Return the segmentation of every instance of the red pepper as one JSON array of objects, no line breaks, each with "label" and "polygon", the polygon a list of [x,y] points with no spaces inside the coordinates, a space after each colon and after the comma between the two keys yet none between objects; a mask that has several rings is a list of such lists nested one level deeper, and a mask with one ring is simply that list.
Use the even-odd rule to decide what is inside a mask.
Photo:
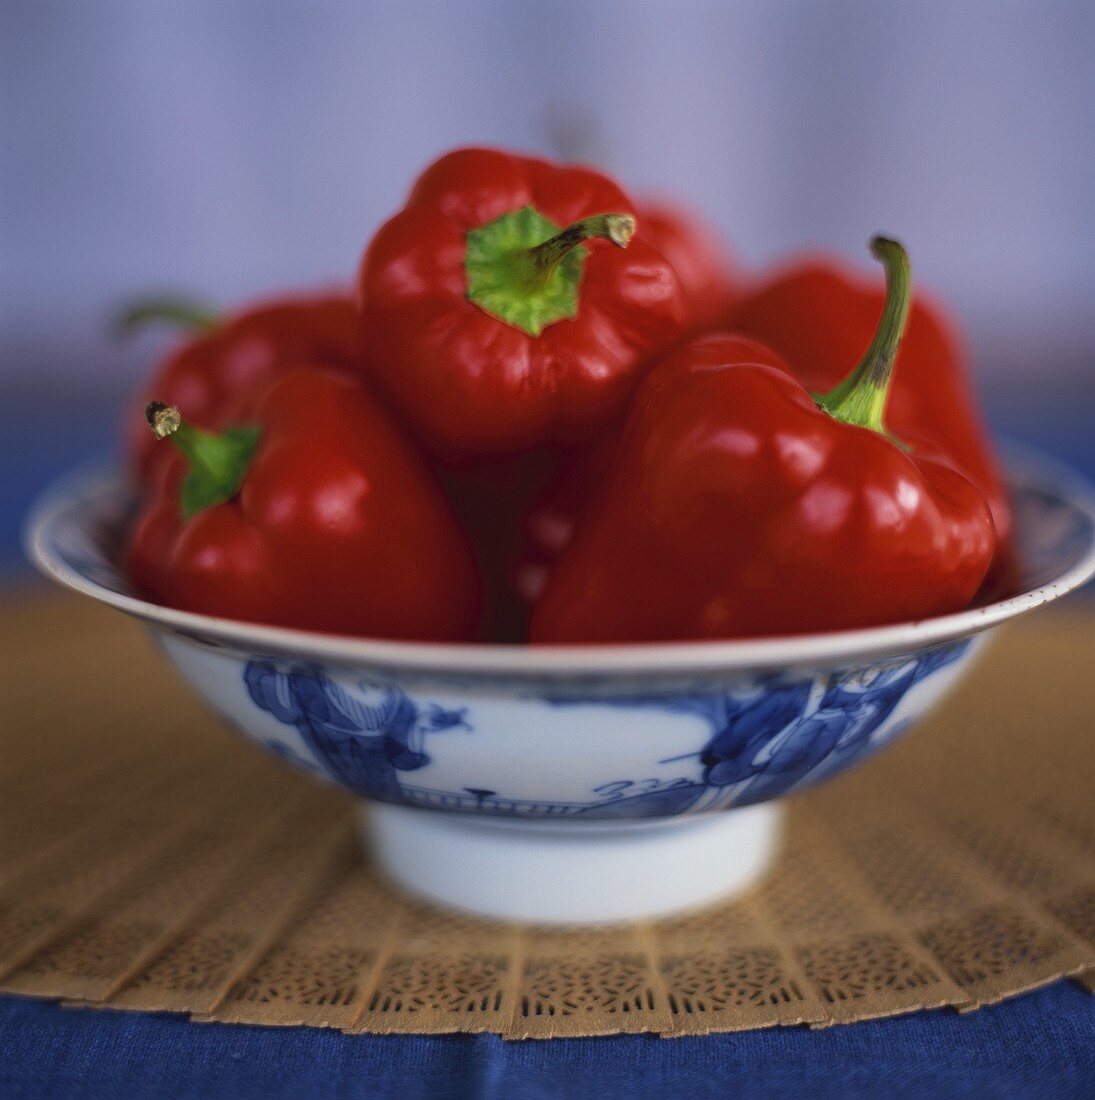
[{"label": "red pepper", "polygon": [[700,333],[718,327],[733,307],[739,288],[739,281],[726,250],[721,246],[717,232],[693,214],[674,203],[662,201],[648,201],[643,203],[638,213],[638,220],[645,240],[668,260],[677,274],[685,294],[690,334]]},{"label": "red pepper", "polygon": [[997,544],[990,509],[958,455],[913,432],[900,441],[888,434],[882,419],[889,376],[909,311],[908,266],[903,248],[878,238],[873,249],[887,267],[888,291],[881,322],[868,350],[852,374],[828,392],[814,398],[774,351],[728,334],[699,338],[654,366],[636,396],[607,485],[553,573],[533,615],[531,638],[538,643],[734,638],[863,627],[959,610],[974,598]]},{"label": "red pepper", "polygon": [[371,369],[428,448],[450,459],[519,453],[545,443],[587,438],[622,412],[645,362],[677,340],[686,322],[682,290],[670,264],[637,233],[632,203],[613,181],[593,171],[485,149],[465,149],[443,156],[418,179],[405,209],[380,229],[364,256],[358,280],[363,332]]},{"label": "red pepper", "polygon": [[453,465],[436,463],[434,469],[445,492],[470,539],[484,587],[484,618],[476,637],[489,642],[524,642],[527,637],[530,602],[519,595],[513,580],[514,562],[519,555],[522,535],[522,518],[531,501],[554,473],[559,461],[553,450],[541,449],[511,458],[487,459]]},{"label": "red pepper", "polygon": [[[202,333],[173,352],[142,389],[138,402],[141,409],[154,398],[179,407],[186,417],[213,430],[222,427],[238,393],[256,383],[262,383],[305,361],[353,369],[358,363],[358,325],[355,306],[348,297],[326,293],[261,303],[219,323],[213,314],[195,314],[192,309],[169,305],[140,306],[128,315],[129,323],[168,316],[188,322]],[[142,431],[138,415],[128,418],[127,449],[134,474],[143,487],[151,484],[168,458],[170,448],[157,448],[146,426]]]},{"label": "red pepper", "polygon": [[133,532],[127,554],[128,573],[138,589],[156,601],[189,611],[289,627],[390,638],[458,641],[470,637],[478,616],[478,581],[467,540],[433,476],[381,407],[355,380],[317,367],[285,373],[266,385],[252,388],[242,424],[214,435],[182,420],[177,409],[154,401],[147,414],[156,436],[172,438],[189,462],[189,473],[176,467],[149,499]]},{"label": "red pepper", "polygon": [[554,456],[555,460],[538,486],[526,496],[518,516],[516,544],[507,560],[507,580],[519,606],[529,610],[539,597],[556,562],[572,541],[580,518],[589,504],[596,496],[608,473],[618,440],[619,428],[615,425],[600,441],[584,448],[558,450]]},{"label": "red pepper", "polygon": [[[728,328],[768,345],[784,359],[807,389],[819,393],[835,385],[870,340],[885,294],[877,284],[827,259],[799,261],[741,298],[727,319]],[[918,295],[912,307],[887,400],[887,423],[896,435],[922,438],[951,456],[986,497],[991,508],[1001,551],[1007,553],[1013,527],[1010,505],[988,436],[981,422],[956,329],[937,303]]]}]

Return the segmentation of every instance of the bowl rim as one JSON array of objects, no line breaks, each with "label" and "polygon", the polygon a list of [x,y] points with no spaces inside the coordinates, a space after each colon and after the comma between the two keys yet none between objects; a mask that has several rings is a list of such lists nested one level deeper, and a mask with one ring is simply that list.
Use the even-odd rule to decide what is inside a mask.
[{"label": "bowl rim", "polygon": [[103,602],[160,629],[211,643],[341,665],[383,666],[395,670],[506,679],[528,676],[668,675],[824,664],[905,652],[975,634],[1065,595],[1095,576],[1095,487],[1069,466],[1028,445],[1009,441],[1002,449],[1007,459],[1007,483],[1041,490],[1064,501],[1089,521],[1089,543],[1072,566],[1045,584],[1003,600],[943,616],[861,629],[754,639],[538,646],[472,642],[446,643],[385,640],[263,625],[178,610],[112,590],[84,575],[50,544],[50,531],[75,509],[87,511],[96,497],[118,492],[121,480],[117,473],[101,466],[70,471],[47,488],[30,511],[23,530],[26,555],[44,575],[64,586]]}]

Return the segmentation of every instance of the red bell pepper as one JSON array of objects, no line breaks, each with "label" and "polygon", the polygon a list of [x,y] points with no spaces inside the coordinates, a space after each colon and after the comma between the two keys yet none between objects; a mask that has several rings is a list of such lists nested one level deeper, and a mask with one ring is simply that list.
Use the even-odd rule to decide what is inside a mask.
[{"label": "red bell pepper", "polygon": [[[773,348],[784,360],[807,389],[819,393],[835,385],[870,340],[885,295],[881,287],[830,260],[801,260],[741,297],[726,319],[727,327]],[[1001,553],[1008,553],[1013,525],[1010,506],[989,438],[981,422],[956,328],[937,303],[918,294],[914,301],[887,398],[887,423],[896,435],[922,437],[951,456],[987,499],[992,511]]]},{"label": "red bell pepper", "polygon": [[[136,404],[141,410],[154,398],[179,407],[185,417],[212,430],[222,427],[236,394],[252,384],[261,383],[305,361],[355,370],[358,364],[358,325],[355,307],[349,298],[335,293],[267,301],[219,322],[214,315],[197,314],[187,309],[139,306],[127,316],[130,323],[168,314],[188,322],[201,333],[173,351],[142,389]],[[135,407],[127,422],[127,450],[131,468],[140,486],[150,486],[168,457],[169,448],[157,448]]]},{"label": "red bell pepper", "polygon": [[590,437],[621,413],[647,360],[679,339],[686,321],[683,294],[671,264],[646,243],[629,199],[610,179],[593,171],[485,149],[463,149],[442,157],[419,178],[404,209],[379,230],[363,257],[358,284],[363,336],[371,369],[428,448],[450,459],[520,453],[545,443]]},{"label": "red bell pepper", "polygon": [[909,312],[908,258],[898,244],[877,238],[872,247],[887,269],[888,290],[881,321],[866,353],[849,376],[821,396],[811,396],[786,363],[767,347],[725,334],[698,338],[653,367],[636,396],[606,487],[583,521],[534,609],[530,638],[537,643],[602,642],[751,637],[870,626],[959,610],[972,600],[992,560],[996,539],[990,507],[963,464],[964,450],[949,452],[936,440],[911,432],[896,440],[882,423],[890,374]]},{"label": "red bell pepper", "polygon": [[175,464],[148,500],[133,531],[126,556],[129,574],[136,587],[154,600],[183,610],[289,627],[378,637],[429,640],[462,640],[471,636],[478,617],[478,580],[465,535],[432,475],[392,420],[356,380],[318,367],[287,372],[263,386],[254,386],[237,410],[236,426],[214,435],[182,420],[177,409],[154,401],[147,410],[155,436],[172,439],[189,463]]},{"label": "red bell pepper", "polygon": [[688,333],[697,334],[718,327],[733,307],[739,290],[739,280],[725,248],[721,246],[718,233],[694,215],[676,204],[665,201],[647,201],[641,204],[637,217],[645,240],[668,260],[677,274],[684,292],[688,317]]}]

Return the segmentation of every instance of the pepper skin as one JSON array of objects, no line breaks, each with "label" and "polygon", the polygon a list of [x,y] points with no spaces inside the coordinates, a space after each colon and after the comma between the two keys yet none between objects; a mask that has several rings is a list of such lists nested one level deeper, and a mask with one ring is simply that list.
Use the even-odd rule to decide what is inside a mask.
[{"label": "pepper skin", "polygon": [[155,481],[158,468],[167,460],[172,448],[154,446],[156,441],[138,413],[153,398],[178,407],[184,416],[209,429],[220,429],[236,394],[252,384],[260,383],[302,362],[312,362],[354,370],[358,363],[358,321],[353,301],[344,295],[324,294],[274,300],[259,304],[229,318],[183,344],[168,357],[143,388],[127,423],[127,451],[130,467],[138,483],[145,488]]},{"label": "pepper skin", "polygon": [[559,458],[553,449],[542,448],[513,458],[486,459],[454,465],[434,463],[434,470],[446,495],[469,537],[483,583],[483,620],[475,637],[488,643],[518,643],[527,640],[530,601],[520,596],[513,582],[514,566],[522,544],[522,518],[532,499],[536,499],[559,465]]},{"label": "pepper skin", "polygon": [[507,579],[518,605],[525,609],[524,619],[539,597],[556,562],[572,541],[580,518],[606,479],[618,441],[619,427],[615,425],[601,440],[583,448],[559,449],[553,453],[554,463],[536,491],[528,495],[518,519],[516,543],[508,560]]},{"label": "pepper skin", "polygon": [[587,439],[621,413],[645,364],[679,339],[687,322],[683,292],[670,263],[646,243],[641,225],[636,229],[633,204],[614,182],[593,171],[487,149],[462,149],[440,158],[418,178],[405,208],[380,229],[365,253],[357,282],[364,340],[373,373],[429,450],[450,460],[522,453],[543,444]]},{"label": "pepper skin", "polygon": [[890,294],[874,341],[852,374],[828,393],[814,398],[773,350],[731,335],[711,335],[686,344],[651,370],[635,399],[606,487],[583,521],[534,609],[530,638],[537,643],[621,642],[754,637],[864,627],[946,613],[968,606],[989,567],[997,541],[988,504],[961,464],[934,441],[909,434],[901,442],[888,435],[882,420],[888,376],[908,312],[907,262],[899,245],[879,239],[874,248],[887,267]]},{"label": "pepper skin", "polygon": [[236,426],[216,435],[178,421],[178,410],[158,402],[149,405],[149,420],[158,436],[171,436],[190,464],[175,464],[147,502],[133,530],[127,553],[128,574],[138,589],[157,602],[189,611],[288,627],[376,637],[424,640],[463,640],[470,637],[479,615],[479,584],[466,537],[434,478],[383,409],[355,380],[318,366],[290,372],[251,390]]},{"label": "pepper skin", "polygon": [[[726,319],[725,327],[769,346],[781,356],[808,390],[821,393],[836,384],[870,341],[884,300],[883,289],[857,272],[825,259],[800,260],[742,297]],[[988,436],[981,422],[955,327],[936,303],[917,294],[894,370],[886,408],[887,424],[898,437],[913,436],[924,439],[948,454],[982,492],[991,507],[1001,553],[1008,554],[1012,528],[1011,509]]]},{"label": "pepper skin", "polygon": [[648,200],[641,205],[637,217],[644,239],[668,260],[677,274],[684,292],[688,317],[688,334],[697,334],[719,327],[734,305],[739,289],[739,280],[726,251],[721,245],[718,234],[695,215],[674,203]]}]

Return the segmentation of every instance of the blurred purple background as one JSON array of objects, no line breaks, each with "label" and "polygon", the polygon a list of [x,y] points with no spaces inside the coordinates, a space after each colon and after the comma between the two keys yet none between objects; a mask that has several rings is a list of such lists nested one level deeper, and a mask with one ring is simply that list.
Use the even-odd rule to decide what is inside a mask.
[{"label": "blurred purple background", "polygon": [[[0,364],[6,436],[4,485],[20,500],[69,457],[108,439],[118,396],[146,370],[163,336],[118,345],[107,326],[118,304],[141,290],[181,288],[227,303],[275,289],[350,277],[369,233],[399,204],[418,169],[453,144],[494,143],[548,152],[553,134],[589,123],[605,163],[634,191],[676,193],[711,216],[747,266],[757,268],[803,245],[823,245],[860,258],[869,234],[884,229],[908,243],[918,276],[947,296],[964,321],[994,423],[1039,440],[1094,469],[1095,292],[1095,5],[1088,0],[902,0],[738,2],[587,0],[535,5],[514,0],[288,2],[284,0],[0,0]],[[88,406],[81,427],[57,413],[76,402]]]}]

